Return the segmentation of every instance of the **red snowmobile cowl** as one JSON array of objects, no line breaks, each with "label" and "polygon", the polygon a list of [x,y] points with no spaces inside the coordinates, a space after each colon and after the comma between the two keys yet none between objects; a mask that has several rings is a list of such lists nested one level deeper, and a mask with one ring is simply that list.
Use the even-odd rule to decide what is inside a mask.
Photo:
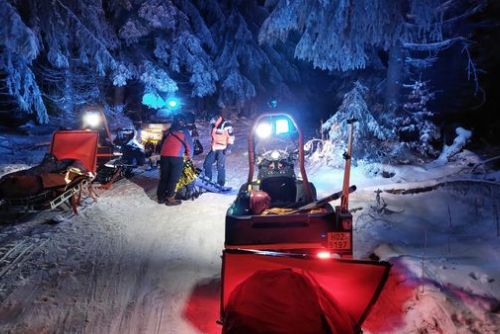
[{"label": "red snowmobile cowl", "polygon": [[69,131],[56,131],[53,135],[50,152],[59,160],[68,159],[72,159],[81,161],[88,171],[95,173],[96,169],[96,161],[98,141],[98,131],[74,130]]}]

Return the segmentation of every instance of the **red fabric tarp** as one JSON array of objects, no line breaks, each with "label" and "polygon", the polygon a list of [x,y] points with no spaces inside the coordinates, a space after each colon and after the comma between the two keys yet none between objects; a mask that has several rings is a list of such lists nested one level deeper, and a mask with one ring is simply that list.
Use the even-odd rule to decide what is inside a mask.
[{"label": "red fabric tarp", "polygon": [[[226,250],[223,255],[221,310],[222,319],[234,328],[234,319],[228,319],[238,313],[236,305],[252,294],[275,294],[274,298],[266,298],[270,304],[266,307],[262,306],[260,302],[253,303],[254,307],[249,303],[245,312],[252,317],[258,317],[266,323],[275,325],[276,312],[266,312],[275,308],[280,304],[275,302],[281,299],[281,304],[294,303],[295,292],[289,289],[298,289],[292,284],[288,284],[291,278],[280,278],[281,283],[273,287],[269,292],[267,288],[269,277],[249,277],[260,271],[275,271],[291,270],[308,278],[320,293],[315,293],[318,297],[317,305],[331,305],[322,310],[327,318],[332,319],[333,324],[332,331],[342,333],[343,329],[357,331],[366,317],[370,308],[377,299],[386,280],[390,269],[390,264],[381,262],[328,259],[319,259],[313,256],[303,258],[287,256],[272,256],[277,253],[256,252],[235,250]],[[306,305],[298,305],[304,308],[304,315],[309,314],[314,310],[313,302]],[[343,326],[349,325],[349,321],[345,319],[345,315],[351,320],[353,328],[347,329]],[[247,286],[243,295],[240,284],[244,282]],[[267,333],[281,333],[269,327]],[[282,324],[286,328],[295,322],[290,321]],[[329,301],[321,303],[321,298],[325,298]],[[259,290],[259,279],[261,292]],[[264,327],[262,333],[266,332]]]},{"label": "red fabric tarp", "polygon": [[53,135],[51,148],[51,152],[58,160],[67,159],[71,159],[80,160],[87,170],[95,173],[96,167],[96,159],[98,140],[98,133],[95,131],[74,130],[70,131],[56,131]]}]

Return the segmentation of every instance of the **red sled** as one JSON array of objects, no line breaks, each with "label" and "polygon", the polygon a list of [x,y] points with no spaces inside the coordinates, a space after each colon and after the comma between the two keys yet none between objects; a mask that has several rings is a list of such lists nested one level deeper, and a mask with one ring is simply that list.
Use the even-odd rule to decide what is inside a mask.
[{"label": "red sled", "polygon": [[65,203],[69,204],[75,212],[84,187],[90,189],[87,193],[91,194],[91,183],[95,177],[98,141],[98,133],[94,131],[77,130],[73,131],[56,131],[53,135],[49,154],[45,157],[41,164],[26,170],[18,171],[4,176],[0,181],[0,195],[4,206],[8,212],[34,212],[46,209],[54,209]]}]

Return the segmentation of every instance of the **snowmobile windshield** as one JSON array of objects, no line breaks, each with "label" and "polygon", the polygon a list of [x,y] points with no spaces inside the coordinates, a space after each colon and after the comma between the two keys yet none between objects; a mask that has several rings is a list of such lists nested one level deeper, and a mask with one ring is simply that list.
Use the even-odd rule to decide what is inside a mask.
[{"label": "snowmobile windshield", "polygon": [[257,165],[264,160],[271,161],[276,161],[280,160],[287,161],[296,157],[298,144],[298,132],[293,123],[287,118],[278,115],[262,118],[254,128],[253,138],[254,144],[254,149]]}]

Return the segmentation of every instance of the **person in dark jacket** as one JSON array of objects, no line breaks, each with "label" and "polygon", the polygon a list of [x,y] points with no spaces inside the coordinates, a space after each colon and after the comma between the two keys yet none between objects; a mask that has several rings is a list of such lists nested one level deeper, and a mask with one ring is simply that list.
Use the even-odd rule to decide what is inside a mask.
[{"label": "person in dark jacket", "polygon": [[164,203],[169,206],[182,204],[180,200],[175,199],[175,191],[176,185],[182,173],[184,162],[184,156],[190,159],[193,154],[193,141],[184,121],[182,115],[177,115],[174,120],[170,129],[165,134],[162,142],[160,154],[160,180],[158,186],[157,193],[158,203],[162,204]]}]

